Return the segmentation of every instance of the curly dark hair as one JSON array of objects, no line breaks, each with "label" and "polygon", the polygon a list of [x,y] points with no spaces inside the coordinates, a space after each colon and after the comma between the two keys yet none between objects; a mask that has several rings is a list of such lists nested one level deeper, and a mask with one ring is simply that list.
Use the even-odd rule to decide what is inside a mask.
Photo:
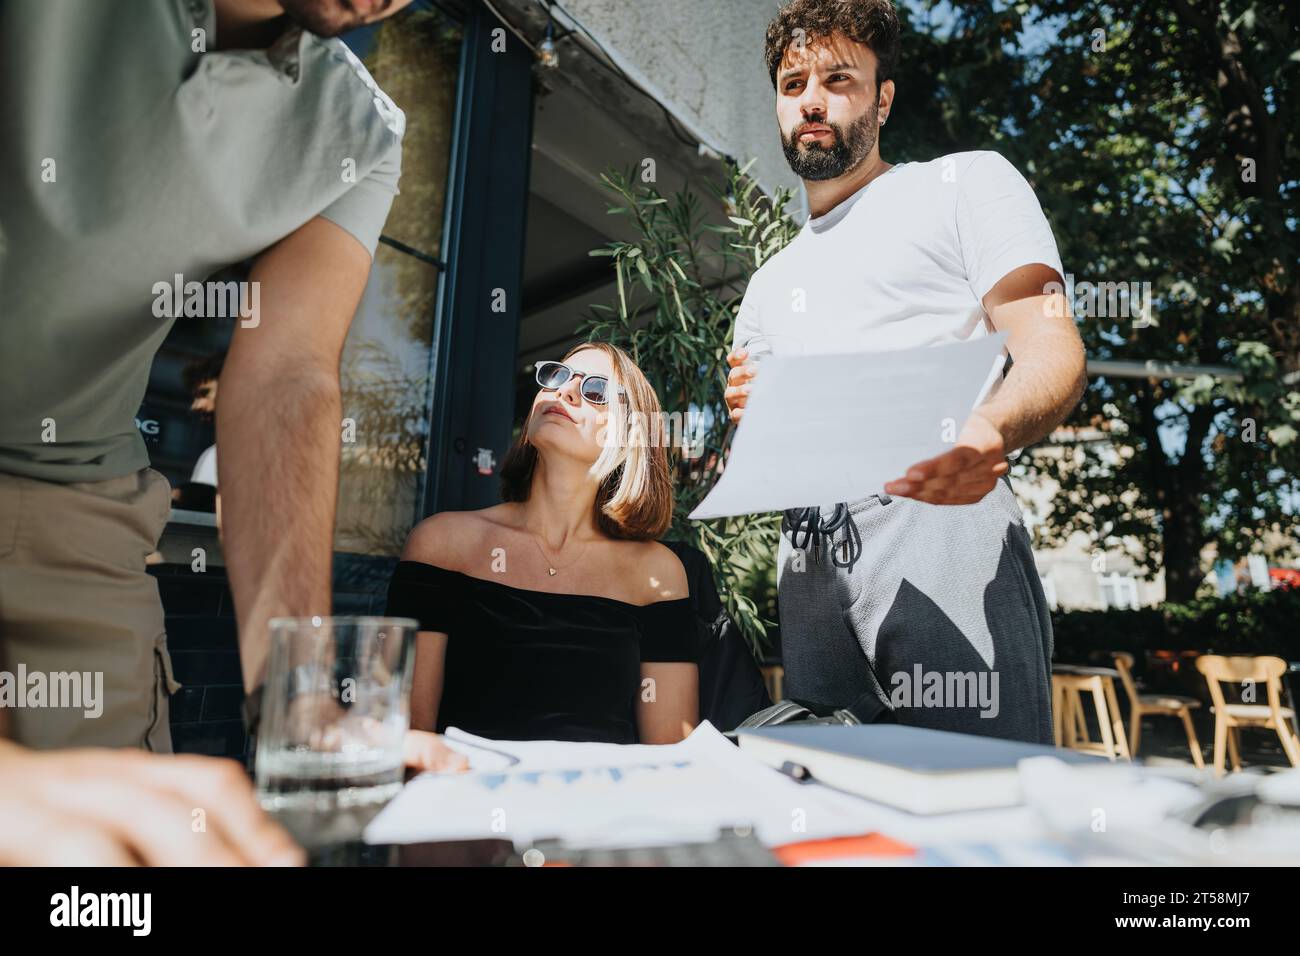
[{"label": "curly dark hair", "polygon": [[900,26],[896,10],[891,0],[793,0],[782,7],[767,27],[765,38],[765,57],[772,83],[776,87],[778,69],[787,49],[801,30],[803,41],[807,43],[839,34],[869,47],[877,57],[876,86],[893,78],[900,51]]},{"label": "curly dark hair", "polygon": [[191,395],[197,392],[198,388],[206,382],[218,380],[224,365],[225,353],[220,352],[194,359],[183,369],[182,378],[186,388]]}]

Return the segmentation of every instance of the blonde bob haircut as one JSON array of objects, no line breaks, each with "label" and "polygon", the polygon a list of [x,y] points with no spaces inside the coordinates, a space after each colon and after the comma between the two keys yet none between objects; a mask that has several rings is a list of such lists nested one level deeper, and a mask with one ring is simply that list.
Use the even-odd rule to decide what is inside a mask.
[{"label": "blonde bob haircut", "polygon": [[[613,538],[635,540],[657,540],[670,526],[673,513],[673,492],[665,440],[666,432],[657,395],[643,373],[623,350],[611,344],[594,342],[575,346],[564,355],[565,361],[576,353],[589,349],[602,352],[610,358],[613,369],[607,421],[602,437],[602,451],[589,472],[598,482],[594,517],[599,528]],[[505,501],[522,502],[528,500],[539,451],[528,439],[531,416],[501,465],[502,496]]]}]

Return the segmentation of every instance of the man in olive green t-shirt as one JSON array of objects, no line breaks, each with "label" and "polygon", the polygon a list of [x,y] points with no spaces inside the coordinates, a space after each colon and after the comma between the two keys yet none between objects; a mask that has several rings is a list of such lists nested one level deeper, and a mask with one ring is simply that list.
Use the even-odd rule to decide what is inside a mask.
[{"label": "man in olive green t-shirt", "polygon": [[156,583],[144,571],[169,512],[168,484],[153,470],[134,422],[154,355],[175,319],[185,322],[191,293],[224,266],[254,259],[249,279],[231,295],[215,290],[239,318],[223,373],[218,421],[225,549],[238,620],[244,683],[249,690],[259,684],[267,650],[266,620],[275,615],[327,614],[340,435],[339,356],[397,185],[405,119],[336,34],[395,12],[410,0],[161,0],[123,5],[72,0],[10,0],[0,7],[0,444],[0,672],[91,674],[103,697],[88,708],[0,706],[12,738],[30,746],[110,745],[168,751],[167,695],[173,688]]}]

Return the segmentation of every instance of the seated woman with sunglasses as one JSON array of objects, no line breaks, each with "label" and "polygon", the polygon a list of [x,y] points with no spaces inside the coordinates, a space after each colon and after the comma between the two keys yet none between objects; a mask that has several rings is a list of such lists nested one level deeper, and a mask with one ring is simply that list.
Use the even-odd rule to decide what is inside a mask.
[{"label": "seated woman with sunglasses", "polygon": [[537,365],[538,391],[522,433],[501,466],[504,503],[478,511],[439,513],[412,530],[390,585],[387,613],[420,621],[411,702],[413,736],[451,726],[489,738],[658,743],[680,741],[698,721],[697,633],[684,568],[672,551],[654,540],[671,524],[673,497],[658,400],[645,377],[623,350],[598,343],[576,347],[560,361]]}]

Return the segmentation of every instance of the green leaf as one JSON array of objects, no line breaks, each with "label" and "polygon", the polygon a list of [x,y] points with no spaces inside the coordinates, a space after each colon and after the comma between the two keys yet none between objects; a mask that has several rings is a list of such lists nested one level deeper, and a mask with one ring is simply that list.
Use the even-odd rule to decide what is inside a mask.
[{"label": "green leaf", "polygon": [[627,319],[627,307],[626,303],[622,263],[618,261],[616,270],[617,280],[617,287],[620,311],[620,317]]}]

